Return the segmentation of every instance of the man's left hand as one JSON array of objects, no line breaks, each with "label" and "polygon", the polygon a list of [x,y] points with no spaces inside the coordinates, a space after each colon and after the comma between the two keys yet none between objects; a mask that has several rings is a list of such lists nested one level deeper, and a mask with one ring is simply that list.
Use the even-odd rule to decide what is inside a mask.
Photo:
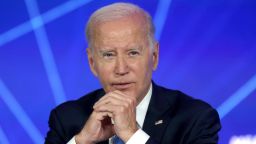
[{"label": "man's left hand", "polygon": [[127,95],[120,91],[116,90],[117,91],[110,92],[103,96],[99,101],[95,103],[94,107],[93,107],[96,112],[106,112],[111,113],[110,115],[112,119],[114,122],[114,128],[116,135],[120,138],[126,143],[129,139],[138,129],[136,121],[136,98]]}]

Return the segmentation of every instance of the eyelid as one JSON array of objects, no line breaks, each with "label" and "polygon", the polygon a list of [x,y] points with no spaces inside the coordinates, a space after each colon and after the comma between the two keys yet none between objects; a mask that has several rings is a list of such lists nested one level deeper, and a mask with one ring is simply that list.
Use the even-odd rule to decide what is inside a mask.
[{"label": "eyelid", "polygon": [[140,49],[135,48],[137,49],[131,49],[127,51],[129,52],[140,52]]},{"label": "eyelid", "polygon": [[101,57],[108,59],[113,58],[115,56],[115,52],[111,51],[105,51],[101,52]]},{"label": "eyelid", "polygon": [[140,51],[138,50],[130,50],[128,53],[129,56],[133,56],[140,55]]},{"label": "eyelid", "polygon": [[112,54],[113,55],[115,53],[111,52],[103,52],[102,55]]},{"label": "eyelid", "polygon": [[129,53],[134,52],[140,53],[140,51],[136,50],[132,50],[130,51],[129,52]]}]

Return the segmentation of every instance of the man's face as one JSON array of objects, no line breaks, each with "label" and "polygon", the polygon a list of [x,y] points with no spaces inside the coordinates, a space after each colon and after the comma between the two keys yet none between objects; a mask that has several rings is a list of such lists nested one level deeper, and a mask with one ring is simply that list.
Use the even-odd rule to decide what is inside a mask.
[{"label": "man's face", "polygon": [[122,92],[131,97],[136,97],[137,101],[140,102],[146,94],[151,83],[152,71],[157,68],[158,58],[158,44],[153,44],[153,48],[150,48],[149,39],[147,34],[145,31],[145,25],[132,18],[123,18],[122,20],[118,20],[104,23],[96,26],[94,31],[93,38],[92,49],[87,49],[89,63],[92,71],[94,75],[98,77],[105,91],[108,92],[118,90]]}]

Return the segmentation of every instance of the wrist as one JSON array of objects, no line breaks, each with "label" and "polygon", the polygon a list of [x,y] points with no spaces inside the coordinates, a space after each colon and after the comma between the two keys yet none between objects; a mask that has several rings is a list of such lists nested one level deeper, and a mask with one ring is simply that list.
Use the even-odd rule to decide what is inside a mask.
[{"label": "wrist", "polygon": [[128,132],[126,132],[123,134],[121,134],[123,135],[119,137],[126,143],[135,133],[136,133],[139,128],[135,128],[137,129],[134,129]]},{"label": "wrist", "polygon": [[94,144],[94,142],[89,140],[86,136],[80,133],[76,135],[75,136],[75,140],[76,144]]}]

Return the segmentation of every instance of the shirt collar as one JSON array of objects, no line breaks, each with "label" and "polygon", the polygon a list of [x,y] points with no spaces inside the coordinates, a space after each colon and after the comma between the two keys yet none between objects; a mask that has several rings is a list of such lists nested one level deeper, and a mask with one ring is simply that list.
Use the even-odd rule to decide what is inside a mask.
[{"label": "shirt collar", "polygon": [[138,105],[137,104],[136,111],[136,120],[140,127],[142,128],[144,121],[147,111],[148,107],[152,94],[152,84],[151,82],[150,87],[146,95]]}]

